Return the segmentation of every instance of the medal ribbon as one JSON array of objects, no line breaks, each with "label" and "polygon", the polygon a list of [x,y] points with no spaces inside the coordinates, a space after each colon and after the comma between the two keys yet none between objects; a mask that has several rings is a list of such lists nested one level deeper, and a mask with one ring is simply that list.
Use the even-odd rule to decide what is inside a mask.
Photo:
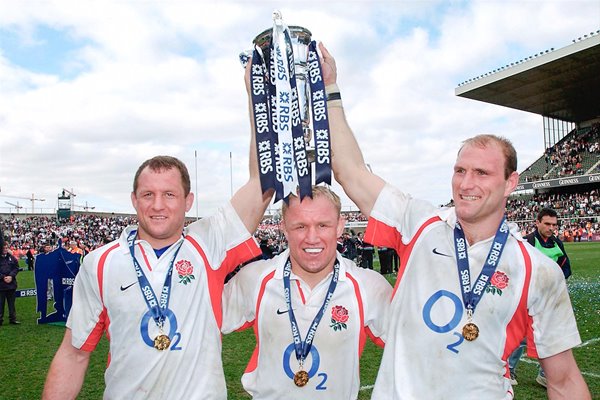
[{"label": "medal ribbon", "polygon": [[315,184],[324,183],[331,185],[331,178],[330,137],[325,87],[315,41],[310,41],[308,53],[308,78],[310,83],[311,111],[311,120],[313,124],[315,151]]},{"label": "medal ribbon", "polygon": [[304,341],[301,338],[298,325],[292,308],[290,283],[291,269],[291,260],[288,258],[283,270],[284,295],[288,311],[294,343],[296,357],[302,367],[305,358],[311,350],[312,344],[317,328],[332,297],[338,282],[339,274],[339,262],[337,258],[334,264],[333,275],[323,304],[311,324]]},{"label": "medal ribbon", "polygon": [[155,293],[138,261],[135,256],[135,239],[137,230],[133,230],[129,235],[127,239],[128,244],[133,261],[135,270],[143,297],[148,307],[157,326],[162,330],[163,324],[166,317],[166,313],[170,296],[172,271],[174,262],[183,243],[183,241],[181,242],[176,250],[170,263],[163,287],[159,299],[157,300]]},{"label": "medal ribbon", "polygon": [[467,251],[467,243],[462,229],[457,220],[454,231],[455,250],[457,261],[459,279],[463,301],[469,320],[473,314],[477,305],[484,293],[485,289],[496,269],[508,238],[509,230],[506,220],[506,216],[504,216],[497,231],[481,272],[473,286],[471,284],[470,270]]}]

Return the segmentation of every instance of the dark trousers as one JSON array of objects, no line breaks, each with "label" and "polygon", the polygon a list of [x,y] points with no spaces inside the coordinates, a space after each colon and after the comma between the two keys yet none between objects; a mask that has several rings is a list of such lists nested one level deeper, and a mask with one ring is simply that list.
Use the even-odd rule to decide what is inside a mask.
[{"label": "dark trousers", "polygon": [[4,313],[4,308],[5,302],[8,302],[9,320],[12,322],[16,321],[16,311],[15,307],[16,289],[10,290],[0,290],[0,323],[4,322],[3,321]]},{"label": "dark trousers", "polygon": [[361,265],[359,265],[363,268],[369,269],[373,269],[373,250],[364,250],[364,248],[362,252]]}]

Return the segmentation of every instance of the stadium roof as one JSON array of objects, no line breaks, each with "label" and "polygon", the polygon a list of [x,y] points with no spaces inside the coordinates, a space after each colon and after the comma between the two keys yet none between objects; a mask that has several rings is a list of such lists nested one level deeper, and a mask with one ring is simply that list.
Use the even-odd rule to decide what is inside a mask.
[{"label": "stadium roof", "polygon": [[557,50],[550,49],[467,81],[455,88],[455,95],[463,97],[534,113],[551,118],[578,123],[600,117],[600,103],[597,98],[600,93],[600,30],[577,40],[573,44]]}]

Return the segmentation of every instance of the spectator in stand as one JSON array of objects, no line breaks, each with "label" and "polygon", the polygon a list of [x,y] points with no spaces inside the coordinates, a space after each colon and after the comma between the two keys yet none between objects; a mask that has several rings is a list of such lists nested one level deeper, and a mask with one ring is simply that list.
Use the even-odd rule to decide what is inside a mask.
[{"label": "spectator in stand", "polygon": [[0,325],[2,325],[4,315],[5,303],[8,303],[9,319],[9,324],[17,325],[21,323],[17,319],[15,303],[17,285],[17,281],[16,277],[19,271],[18,261],[8,250],[8,243],[4,242],[2,246],[0,256]]}]

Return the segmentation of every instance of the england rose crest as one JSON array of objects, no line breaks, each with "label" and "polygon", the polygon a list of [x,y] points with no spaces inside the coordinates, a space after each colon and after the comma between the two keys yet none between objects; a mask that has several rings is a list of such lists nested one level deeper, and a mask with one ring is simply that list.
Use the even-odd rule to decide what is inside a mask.
[{"label": "england rose crest", "polygon": [[179,283],[182,283],[186,285],[195,279],[193,272],[193,266],[190,261],[186,260],[179,260],[175,265],[175,269],[176,269],[180,279]]},{"label": "england rose crest", "polygon": [[348,328],[346,323],[349,319],[348,311],[345,307],[337,305],[337,306],[332,307],[331,323],[330,326],[336,331]]},{"label": "england rose crest", "polygon": [[509,281],[509,277],[505,273],[500,271],[496,271],[491,278],[489,283],[486,288],[486,292],[491,292],[489,293],[495,294],[502,295],[502,290],[508,287]]}]

